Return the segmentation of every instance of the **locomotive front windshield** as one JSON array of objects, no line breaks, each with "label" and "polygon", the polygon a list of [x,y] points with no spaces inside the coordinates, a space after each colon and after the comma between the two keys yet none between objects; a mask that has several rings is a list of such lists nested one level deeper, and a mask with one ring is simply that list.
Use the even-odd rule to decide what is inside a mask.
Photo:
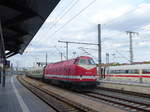
[{"label": "locomotive front windshield", "polygon": [[95,65],[95,63],[93,59],[80,59],[78,64],[86,64],[91,65]]}]

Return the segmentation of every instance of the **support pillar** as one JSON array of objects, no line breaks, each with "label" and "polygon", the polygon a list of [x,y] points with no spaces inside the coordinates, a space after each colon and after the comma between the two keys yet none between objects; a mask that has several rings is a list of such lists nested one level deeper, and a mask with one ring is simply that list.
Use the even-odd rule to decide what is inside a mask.
[{"label": "support pillar", "polygon": [[101,79],[102,77],[102,68],[101,70],[102,66],[101,68],[102,61],[101,52],[102,52],[101,47],[101,24],[98,24],[98,73],[100,76]]},{"label": "support pillar", "polygon": [[0,69],[0,85],[1,83],[1,67]]},{"label": "support pillar", "polygon": [[1,66],[2,64],[1,70],[2,68],[2,76],[1,74],[2,78],[2,87],[5,87],[5,65],[6,61],[5,50],[5,46],[4,41],[2,28],[1,21],[0,19],[0,59],[1,57],[0,62]]}]

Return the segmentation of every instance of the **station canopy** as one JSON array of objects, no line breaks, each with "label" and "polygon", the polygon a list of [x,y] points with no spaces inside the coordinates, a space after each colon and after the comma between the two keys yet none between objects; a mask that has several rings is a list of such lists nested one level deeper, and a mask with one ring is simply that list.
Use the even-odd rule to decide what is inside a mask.
[{"label": "station canopy", "polygon": [[50,14],[59,2],[61,0],[0,0],[0,18],[2,27],[3,39],[4,37],[5,51],[6,57],[9,57],[19,53],[22,54],[26,48],[37,32],[46,19]]}]

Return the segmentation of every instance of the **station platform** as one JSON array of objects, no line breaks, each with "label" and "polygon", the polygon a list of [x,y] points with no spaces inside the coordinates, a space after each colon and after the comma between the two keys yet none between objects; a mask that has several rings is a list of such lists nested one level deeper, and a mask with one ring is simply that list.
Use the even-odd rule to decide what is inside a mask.
[{"label": "station platform", "polygon": [[99,80],[100,84],[100,87],[103,87],[115,89],[128,91],[135,92],[139,93],[150,94],[150,83],[146,83],[134,82],[126,81],[112,80],[108,80],[102,79],[104,80]]},{"label": "station platform", "polygon": [[3,87],[2,88],[0,84],[0,112],[56,112],[45,103],[33,94],[19,83],[18,80],[17,80],[15,75],[11,75],[13,76],[7,76],[6,79],[6,85],[7,86]]}]

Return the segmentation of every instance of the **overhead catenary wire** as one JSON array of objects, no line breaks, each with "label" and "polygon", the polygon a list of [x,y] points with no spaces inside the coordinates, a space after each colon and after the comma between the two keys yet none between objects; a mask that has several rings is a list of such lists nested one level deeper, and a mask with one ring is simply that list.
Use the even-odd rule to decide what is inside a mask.
[{"label": "overhead catenary wire", "polygon": [[82,47],[79,47],[80,51],[81,50],[86,54],[93,57],[94,59],[98,60],[95,56],[90,53]]},{"label": "overhead catenary wire", "polygon": [[129,62],[130,62],[130,60],[119,52],[118,50],[114,49],[113,49],[116,53],[120,55],[121,57]]},{"label": "overhead catenary wire", "polygon": [[[63,25],[56,30],[51,36],[54,35],[59,31],[73,20],[78,16],[84,11],[88,8],[95,2],[97,1],[95,0],[93,0],[93,1],[89,3],[86,7],[80,10],[79,13],[78,13],[70,19]],[[120,17],[128,14],[136,10],[138,10],[136,9],[140,7],[137,7],[129,11],[124,14],[119,16],[119,17],[113,19],[108,22],[107,23],[107,24],[105,23],[103,24],[107,25],[109,23],[111,22],[111,23],[115,20]],[[142,0],[144,1],[140,2],[140,4],[145,2],[145,0]],[[74,3],[73,7],[75,5]],[[62,18],[61,17],[61,19],[62,19]]]},{"label": "overhead catenary wire", "polygon": [[[59,28],[51,35],[52,37],[64,27],[68,24],[73,20],[85,10],[97,0],[93,0],[95,1],[90,2],[86,7],[79,11],[79,13],[74,16],[70,19],[63,25]],[[134,9],[118,17],[117,18],[121,17],[122,16],[132,12],[136,10],[137,8]],[[145,0],[141,2],[142,4]],[[113,21],[112,19],[111,22]],[[116,18],[115,18],[115,19],[116,19]]]},{"label": "overhead catenary wire", "polygon": [[[60,14],[61,16],[56,18],[55,21],[57,22],[53,22],[55,23],[49,26],[51,27],[48,27],[46,31],[43,32],[46,33],[55,27],[59,22],[60,20],[61,22],[61,19],[67,15],[76,5],[80,0],[75,0],[75,3],[73,0],[69,5],[70,7],[65,10],[64,10],[63,14],[62,11]],[[61,15],[61,14],[62,14],[63,15]]]},{"label": "overhead catenary wire", "polygon": [[60,54],[61,52],[63,56],[66,60],[67,58],[62,51],[60,51],[55,45],[55,47]]},{"label": "overhead catenary wire", "polygon": [[[130,14],[132,12],[136,11],[139,7],[139,6],[135,8],[120,16],[108,22],[107,23],[107,24],[111,23],[117,19],[118,18],[122,16]],[[117,50],[116,49],[116,53],[120,55],[121,57],[122,58],[128,61],[129,61],[129,59],[123,55]],[[145,0],[141,2],[142,4]]]},{"label": "overhead catenary wire", "polygon": [[[139,4],[137,7],[119,16],[118,17],[111,20],[106,23],[104,23],[104,27],[105,26],[109,25],[109,23],[112,23],[118,19],[116,18],[119,18],[123,16],[125,16],[135,11],[139,8]],[[126,60],[128,60],[130,63],[129,59],[128,59],[122,55],[122,54],[117,51],[116,51],[120,56]],[[145,0],[144,0],[141,2],[139,3],[141,4],[145,2]]]},{"label": "overhead catenary wire", "polygon": [[[70,22],[65,24],[56,30],[52,35],[54,35],[58,32],[64,27],[72,21],[70,18],[68,21],[71,20]],[[130,13],[136,10],[138,8],[134,9],[129,12],[126,13],[128,13]],[[124,15],[123,13],[123,15],[119,16],[120,17]],[[109,24],[110,22],[110,21],[108,22]],[[125,16],[126,14],[125,12]],[[144,1],[145,1],[146,0],[144,0]],[[80,14],[79,13],[79,15],[80,15]],[[74,18],[73,17],[73,19],[74,19]],[[116,21],[116,18],[115,19]],[[111,22],[112,22],[113,21],[111,21]],[[118,17],[117,17],[117,18],[118,18]]]},{"label": "overhead catenary wire", "polygon": [[65,23],[54,32],[53,31],[52,35],[50,35],[51,38],[64,27],[67,25],[71,22],[83,12],[93,4],[97,1],[95,0],[94,0],[87,5],[87,6],[80,10],[77,14],[72,17]]},{"label": "overhead catenary wire", "polygon": [[[93,4],[96,0],[93,0],[93,1],[89,3],[86,7],[79,11],[79,13],[78,13],[70,19],[63,25],[54,32],[51,36],[55,34],[59,31],[65,26],[68,24],[79,15],[85,10]],[[115,20],[120,17],[128,14],[136,10],[138,7],[135,8],[129,11],[124,14],[119,16],[119,17],[113,19],[108,22],[107,23],[107,24],[105,23],[103,24],[107,25],[109,23],[111,22],[111,23]],[[77,1],[72,5],[73,6],[69,8],[69,10],[65,11],[68,13],[70,10],[71,9],[75,6],[78,1]],[[66,14],[64,13],[59,20],[63,18]],[[144,0],[141,2],[140,3],[140,4],[146,1]],[[56,24],[58,23],[54,23],[54,25]],[[51,29],[51,28],[50,27],[50,29]]]}]

